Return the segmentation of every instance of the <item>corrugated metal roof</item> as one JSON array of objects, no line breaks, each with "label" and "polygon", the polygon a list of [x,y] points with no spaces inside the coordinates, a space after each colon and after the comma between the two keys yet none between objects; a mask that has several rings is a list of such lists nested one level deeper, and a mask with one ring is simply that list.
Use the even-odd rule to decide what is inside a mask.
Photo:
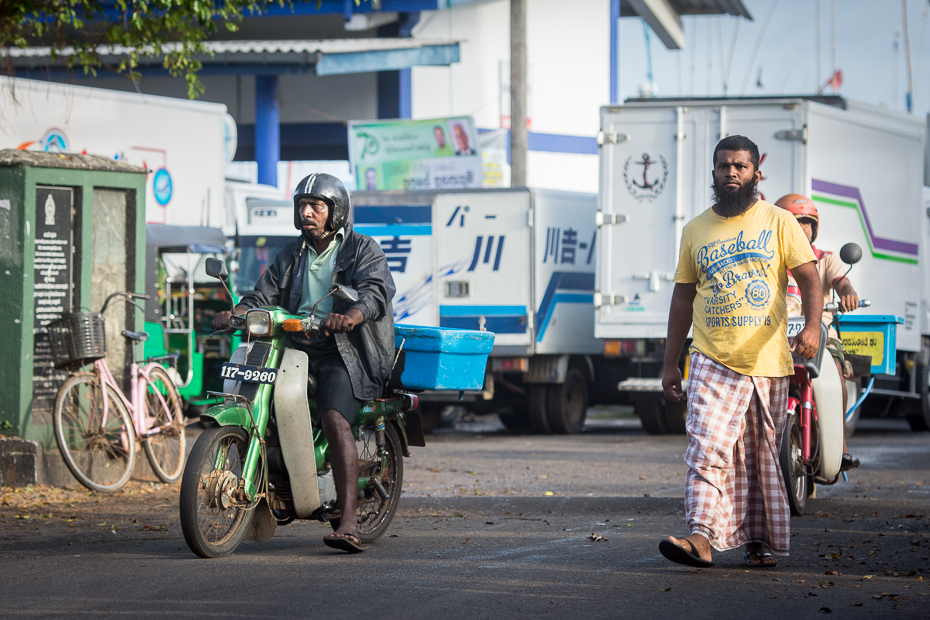
[{"label": "corrugated metal roof", "polygon": [[[741,0],[665,0],[680,16],[695,15],[711,15],[724,14],[742,17],[751,20],[752,16],[746,8]],[[621,0],[621,15],[626,17],[639,15],[626,0]]]},{"label": "corrugated metal roof", "polygon": [[210,227],[182,226],[147,223],[146,228],[146,246],[159,248],[164,252],[185,252],[194,247],[193,251],[203,253],[221,253],[225,251],[226,236],[220,229]]},{"label": "corrugated metal roof", "polygon": [[[319,54],[335,54],[412,49],[425,47],[453,45],[461,41],[456,39],[418,38],[357,38],[353,39],[307,40],[207,41],[204,45],[214,53],[214,57],[201,57],[202,62],[226,62],[232,60],[239,61],[242,57],[252,55],[299,56]],[[16,59],[34,58],[51,59],[51,47],[31,47],[26,49],[10,48],[7,52],[16,65]],[[96,51],[103,56],[123,56],[129,53],[130,49],[122,46],[99,46]],[[160,58],[142,57],[139,63],[152,63],[161,64]],[[181,45],[172,43],[164,46],[164,51],[169,53],[178,49]],[[67,48],[58,55],[65,58],[72,52],[71,48]]]},{"label": "corrugated metal roof", "polygon": [[56,153],[40,151],[31,151],[15,149],[2,149],[0,153],[0,167],[26,166],[48,168],[63,168],[93,170],[100,170],[137,173],[146,174],[145,168],[138,167],[121,161],[99,156],[64,153]]},{"label": "corrugated metal roof", "polygon": [[669,0],[669,2],[677,11],[681,15],[714,14],[727,14],[742,17],[748,19],[752,19],[751,15],[743,4],[742,0]]},{"label": "corrugated metal roof", "polygon": [[[415,66],[446,66],[459,60],[459,40],[427,38],[354,38],[356,39],[213,41],[204,44],[213,54],[197,54],[193,56],[203,64],[202,74],[221,73],[268,74],[295,73],[315,71],[317,75],[329,75],[403,69]],[[50,47],[35,47],[24,49],[9,49],[9,60],[14,69],[21,71],[54,71],[67,70],[66,60],[72,50],[67,49],[52,59]],[[129,48],[118,46],[99,46],[98,51],[105,65],[116,66],[130,52]],[[139,56],[138,65],[143,74],[165,73],[162,56]],[[167,53],[178,49],[178,44],[169,44],[162,49]]]}]

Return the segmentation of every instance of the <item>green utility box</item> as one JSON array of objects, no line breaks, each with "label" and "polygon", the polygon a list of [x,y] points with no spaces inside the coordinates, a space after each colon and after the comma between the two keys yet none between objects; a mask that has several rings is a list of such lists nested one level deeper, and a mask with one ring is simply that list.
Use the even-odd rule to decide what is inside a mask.
[{"label": "green utility box", "polygon": [[[53,366],[46,326],[69,311],[99,310],[107,296],[116,291],[144,291],[145,217],[145,169],[102,157],[0,149],[0,342],[3,346],[0,377],[0,435],[21,440],[19,445],[32,444],[39,452],[56,450],[52,414],[58,389],[67,375]],[[106,312],[107,361],[117,380],[125,381],[130,353],[121,330],[142,330],[143,315],[127,304],[113,302]],[[0,439],[0,485],[5,471],[22,468],[24,456],[3,458],[3,444],[14,445],[16,441]]]}]

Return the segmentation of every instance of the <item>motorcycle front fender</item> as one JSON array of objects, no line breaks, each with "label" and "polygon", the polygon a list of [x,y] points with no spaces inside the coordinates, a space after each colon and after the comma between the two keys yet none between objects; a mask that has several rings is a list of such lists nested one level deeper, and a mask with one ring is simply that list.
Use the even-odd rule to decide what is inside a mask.
[{"label": "motorcycle front fender", "polygon": [[239,426],[247,430],[252,428],[252,418],[246,408],[240,405],[232,405],[222,404],[211,407],[200,416],[201,422],[206,424],[215,423],[221,426]]}]

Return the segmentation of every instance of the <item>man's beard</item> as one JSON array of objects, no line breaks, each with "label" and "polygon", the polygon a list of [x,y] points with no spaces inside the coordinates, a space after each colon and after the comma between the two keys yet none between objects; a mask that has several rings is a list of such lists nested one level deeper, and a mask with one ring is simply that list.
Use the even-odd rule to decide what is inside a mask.
[{"label": "man's beard", "polygon": [[756,202],[756,190],[758,182],[754,179],[736,189],[730,189],[719,185],[715,178],[712,187],[716,210],[719,214],[725,217],[733,217],[739,215],[744,212]]},{"label": "man's beard", "polygon": [[[334,231],[325,230],[321,232],[304,228],[302,228],[302,232],[309,241],[320,241],[324,240],[333,234]],[[303,219],[301,221],[302,227],[314,224],[311,220]]]}]

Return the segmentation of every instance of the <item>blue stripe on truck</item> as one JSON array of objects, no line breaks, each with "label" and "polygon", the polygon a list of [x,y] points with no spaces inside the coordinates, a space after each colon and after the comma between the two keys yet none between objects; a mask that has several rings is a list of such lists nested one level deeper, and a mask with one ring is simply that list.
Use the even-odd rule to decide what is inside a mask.
[{"label": "blue stripe on truck", "polygon": [[432,221],[432,206],[354,206],[354,221],[355,225],[366,224],[425,224],[430,225]]},{"label": "blue stripe on truck", "polygon": [[406,236],[431,236],[432,232],[432,225],[359,225],[354,227],[355,232],[369,236],[389,236],[393,237]]},{"label": "blue stripe on truck", "polygon": [[482,315],[462,316],[440,316],[440,327],[449,328],[478,330],[481,326],[480,321],[481,316],[485,318],[484,328],[488,331],[498,334],[525,334],[527,330],[526,314],[519,316],[492,316]]},{"label": "blue stripe on truck", "polygon": [[[556,304],[560,302],[569,303],[591,303],[593,312],[593,293],[595,285],[595,274],[591,272],[563,272],[555,271],[552,275],[536,316],[537,334],[537,342],[542,341],[551,318]],[[576,291],[591,291],[590,295],[578,293],[570,294],[560,292],[565,290]]]},{"label": "blue stripe on truck", "polygon": [[463,316],[494,316],[517,315],[524,316],[528,313],[526,306],[516,305],[509,306],[499,305],[440,305],[440,317]]},{"label": "blue stripe on truck", "polygon": [[484,317],[485,321],[484,326],[486,330],[501,334],[510,334],[527,333],[527,306],[516,305],[440,305],[440,327],[464,329],[481,329],[480,319]]}]

